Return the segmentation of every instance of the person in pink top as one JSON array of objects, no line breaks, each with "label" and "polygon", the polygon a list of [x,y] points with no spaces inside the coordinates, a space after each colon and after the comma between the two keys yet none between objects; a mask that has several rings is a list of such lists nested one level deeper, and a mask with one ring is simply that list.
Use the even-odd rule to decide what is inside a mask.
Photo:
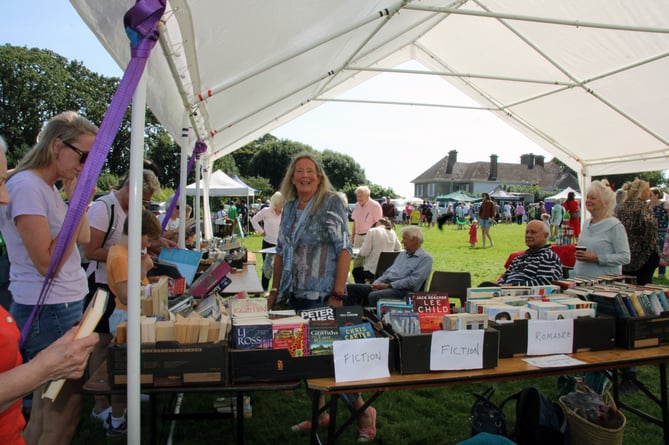
[{"label": "person in pink top", "polygon": [[[380,204],[371,198],[371,192],[368,186],[359,186],[356,190],[356,194],[357,202],[351,215],[353,221],[352,240],[352,245],[354,249],[362,246],[366,235],[369,229],[373,227],[383,216],[382,208]],[[353,265],[354,268],[364,266],[364,257],[358,255],[355,259]]]}]

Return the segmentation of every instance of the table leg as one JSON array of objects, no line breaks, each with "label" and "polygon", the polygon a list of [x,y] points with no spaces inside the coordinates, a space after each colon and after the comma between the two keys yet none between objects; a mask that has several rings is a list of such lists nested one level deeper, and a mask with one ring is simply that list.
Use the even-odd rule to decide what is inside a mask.
[{"label": "table leg", "polygon": [[328,445],[333,445],[336,443],[337,433],[336,429],[337,421],[337,412],[340,394],[331,394],[329,402],[329,413],[330,419],[328,427]]},{"label": "table leg", "polygon": [[666,363],[659,364],[660,384],[660,395],[662,407],[662,422],[664,441],[664,445],[669,445],[669,405],[667,385]]},{"label": "table leg", "polygon": [[236,398],[237,422],[237,445],[244,445],[244,393],[240,391],[235,392]]},{"label": "table leg", "polygon": [[149,396],[149,401],[150,423],[150,431],[149,429],[150,440],[149,438],[151,444],[157,444],[157,421],[158,417],[157,412],[157,395],[152,392]]},{"label": "table leg", "polygon": [[315,391],[311,391],[312,397],[312,413],[311,417],[312,427],[310,431],[310,445],[321,445],[320,439],[318,435],[317,428],[320,409],[319,405],[319,401],[322,394],[320,391],[313,390]]}]

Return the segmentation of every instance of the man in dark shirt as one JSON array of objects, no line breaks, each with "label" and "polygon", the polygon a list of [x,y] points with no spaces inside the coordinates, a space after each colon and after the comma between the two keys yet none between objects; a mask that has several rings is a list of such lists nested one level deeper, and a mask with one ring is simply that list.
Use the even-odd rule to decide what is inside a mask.
[{"label": "man in dark shirt", "polygon": [[548,226],[541,221],[533,220],[527,224],[525,234],[525,242],[528,248],[525,253],[517,257],[512,261],[507,270],[497,282],[497,284],[503,284],[524,286],[533,285],[544,285],[551,284],[552,281],[560,279],[563,275],[561,262],[558,256],[547,243],[549,232]]}]

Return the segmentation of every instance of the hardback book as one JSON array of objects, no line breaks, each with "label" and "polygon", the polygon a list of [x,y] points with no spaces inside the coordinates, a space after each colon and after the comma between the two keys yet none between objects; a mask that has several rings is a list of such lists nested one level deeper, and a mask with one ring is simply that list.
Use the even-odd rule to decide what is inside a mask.
[{"label": "hardback book", "polygon": [[444,330],[465,330],[488,329],[488,317],[484,314],[455,313],[457,314],[445,314],[443,317],[443,324]]},{"label": "hardback book", "polygon": [[399,312],[397,311],[388,313],[385,315],[387,322],[391,327],[395,333],[406,335],[407,334],[419,334],[421,331],[419,314],[414,312]]},{"label": "hardback book", "polygon": [[335,314],[336,322],[338,326],[345,326],[356,325],[362,323],[363,310],[361,306],[344,306],[335,308]]},{"label": "hardback book", "polygon": [[583,317],[595,317],[595,310],[592,308],[586,308],[582,309],[568,309],[564,310],[548,311],[541,314],[542,320],[548,320],[573,319]]},{"label": "hardback book", "polygon": [[267,318],[250,318],[234,318],[232,328],[233,348],[238,349],[272,349],[273,345],[273,339],[272,322]]},{"label": "hardback book", "polygon": [[310,326],[309,331],[309,338],[308,342],[310,355],[324,355],[333,354],[333,342],[342,338],[338,327],[314,327]]},{"label": "hardback book", "polygon": [[467,289],[467,301],[471,298],[490,298],[497,297],[501,296],[501,287],[473,287]]},{"label": "hardback book", "polygon": [[[85,310],[74,338],[77,339],[83,338],[93,333],[94,330],[105,311],[109,294],[106,289],[98,288]],[[50,381],[42,395],[42,398],[47,398],[51,400],[55,400],[65,383],[65,379]]]},{"label": "hardback book", "polygon": [[280,318],[272,320],[273,349],[288,349],[291,357],[302,357],[308,355],[308,335],[309,321],[299,316],[294,317]]},{"label": "hardback book", "polygon": [[413,308],[413,312],[419,313],[431,313],[443,315],[451,312],[451,310],[447,293],[433,292],[417,292],[410,295]]},{"label": "hardback book", "polygon": [[413,305],[402,300],[394,299],[380,299],[377,303],[377,314],[381,319],[386,312],[393,311],[413,312]]},{"label": "hardback book", "polygon": [[268,313],[268,303],[266,297],[257,297],[255,298],[233,298],[229,300],[230,313],[232,317],[240,317],[261,315],[265,317]]},{"label": "hardback book", "polygon": [[426,312],[417,313],[419,314],[420,332],[423,333],[430,333],[439,330],[443,330],[443,318],[446,313]]},{"label": "hardback book", "polygon": [[345,340],[359,339],[374,338],[375,334],[373,329],[371,323],[367,322],[363,322],[355,325],[350,325],[340,326],[339,329],[342,339]]},{"label": "hardback book", "polygon": [[333,307],[327,306],[316,308],[306,309],[299,311],[299,315],[303,318],[309,320],[311,327],[314,323],[320,326],[336,326],[336,320],[335,311]]},{"label": "hardback book", "polygon": [[169,319],[168,310],[169,284],[169,277],[165,276],[161,276],[157,282],[151,283],[150,290],[153,310],[151,315],[154,315],[160,319]]}]

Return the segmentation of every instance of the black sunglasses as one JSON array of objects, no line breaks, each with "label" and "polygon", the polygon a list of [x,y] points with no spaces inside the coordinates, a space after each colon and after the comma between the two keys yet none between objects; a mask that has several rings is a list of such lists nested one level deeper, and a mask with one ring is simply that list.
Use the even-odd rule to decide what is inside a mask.
[{"label": "black sunglasses", "polygon": [[90,153],[84,152],[82,151],[71,144],[65,141],[62,141],[63,144],[77,153],[80,157],[80,164],[84,164],[89,154]]}]

